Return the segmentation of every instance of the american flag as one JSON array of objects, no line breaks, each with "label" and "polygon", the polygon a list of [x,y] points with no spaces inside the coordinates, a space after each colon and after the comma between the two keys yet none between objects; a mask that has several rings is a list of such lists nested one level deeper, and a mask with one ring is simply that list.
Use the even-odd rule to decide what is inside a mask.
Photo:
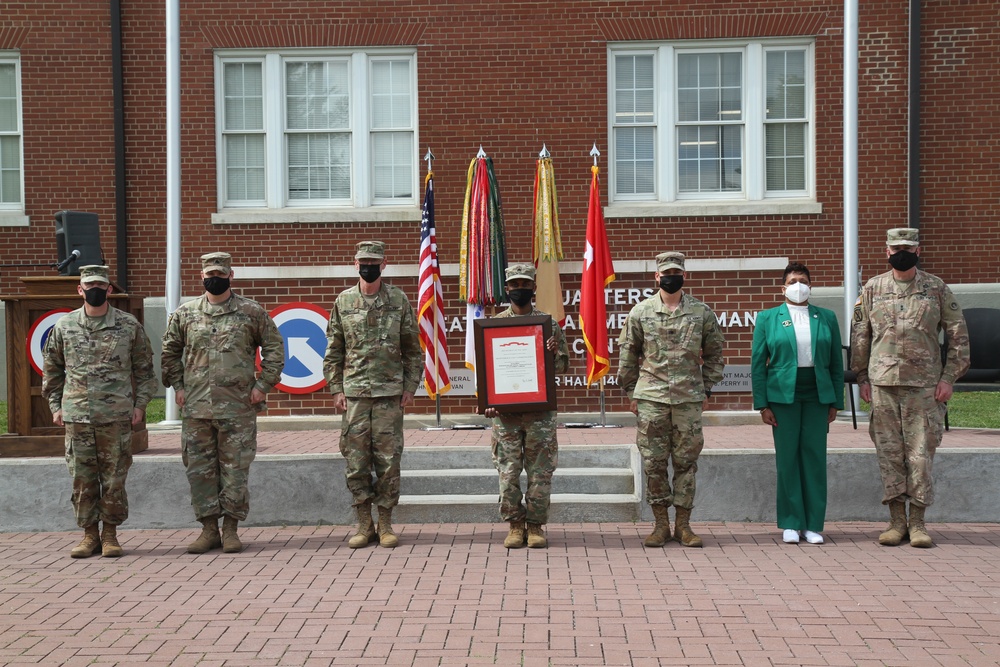
[{"label": "american flag", "polygon": [[447,348],[443,294],[438,263],[434,217],[433,176],[429,172],[426,179],[426,189],[422,212],[420,255],[420,268],[418,305],[418,319],[420,330],[420,341],[425,357],[425,385],[429,396],[433,398],[450,390],[450,368]]}]

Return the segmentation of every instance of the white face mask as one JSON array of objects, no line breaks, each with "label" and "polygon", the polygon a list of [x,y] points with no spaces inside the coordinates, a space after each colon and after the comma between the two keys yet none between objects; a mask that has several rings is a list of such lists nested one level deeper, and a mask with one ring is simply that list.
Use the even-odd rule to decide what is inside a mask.
[{"label": "white face mask", "polygon": [[785,297],[790,301],[794,303],[799,304],[806,302],[809,298],[811,292],[809,285],[802,283],[794,283],[791,285],[785,286]]}]

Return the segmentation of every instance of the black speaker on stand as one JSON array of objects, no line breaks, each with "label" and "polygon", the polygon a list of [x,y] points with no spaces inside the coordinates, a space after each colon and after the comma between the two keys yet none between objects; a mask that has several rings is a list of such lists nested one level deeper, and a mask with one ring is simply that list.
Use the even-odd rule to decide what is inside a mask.
[{"label": "black speaker on stand", "polygon": [[98,215],[94,213],[64,210],[55,214],[58,257],[60,263],[67,259],[75,250],[79,250],[79,257],[60,271],[60,275],[67,276],[80,275],[80,267],[88,265],[100,265],[104,263],[103,255],[101,250]]}]

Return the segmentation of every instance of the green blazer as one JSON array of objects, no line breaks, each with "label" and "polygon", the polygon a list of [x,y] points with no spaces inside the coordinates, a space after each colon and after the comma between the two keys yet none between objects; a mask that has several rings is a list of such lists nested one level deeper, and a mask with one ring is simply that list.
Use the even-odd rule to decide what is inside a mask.
[{"label": "green blazer", "polygon": [[[797,348],[795,332],[787,305],[783,305],[760,312],[757,317],[752,342],[751,363],[753,407],[760,410],[772,403],[794,404],[797,369]],[[839,410],[844,409],[844,379],[843,354],[840,330],[834,311],[809,304],[808,308],[818,395],[821,404],[834,405]]]}]

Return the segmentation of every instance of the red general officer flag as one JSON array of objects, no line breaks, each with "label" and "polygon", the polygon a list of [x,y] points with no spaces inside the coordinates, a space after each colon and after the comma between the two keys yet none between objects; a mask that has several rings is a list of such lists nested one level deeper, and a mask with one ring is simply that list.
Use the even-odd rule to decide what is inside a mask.
[{"label": "red general officer flag", "polygon": [[596,165],[591,168],[592,174],[585,248],[583,264],[580,309],[580,326],[587,351],[587,365],[586,382],[588,387],[594,382],[600,380],[610,369],[609,358],[608,333],[606,320],[605,289],[615,278],[608,242],[600,199],[598,169]]}]

